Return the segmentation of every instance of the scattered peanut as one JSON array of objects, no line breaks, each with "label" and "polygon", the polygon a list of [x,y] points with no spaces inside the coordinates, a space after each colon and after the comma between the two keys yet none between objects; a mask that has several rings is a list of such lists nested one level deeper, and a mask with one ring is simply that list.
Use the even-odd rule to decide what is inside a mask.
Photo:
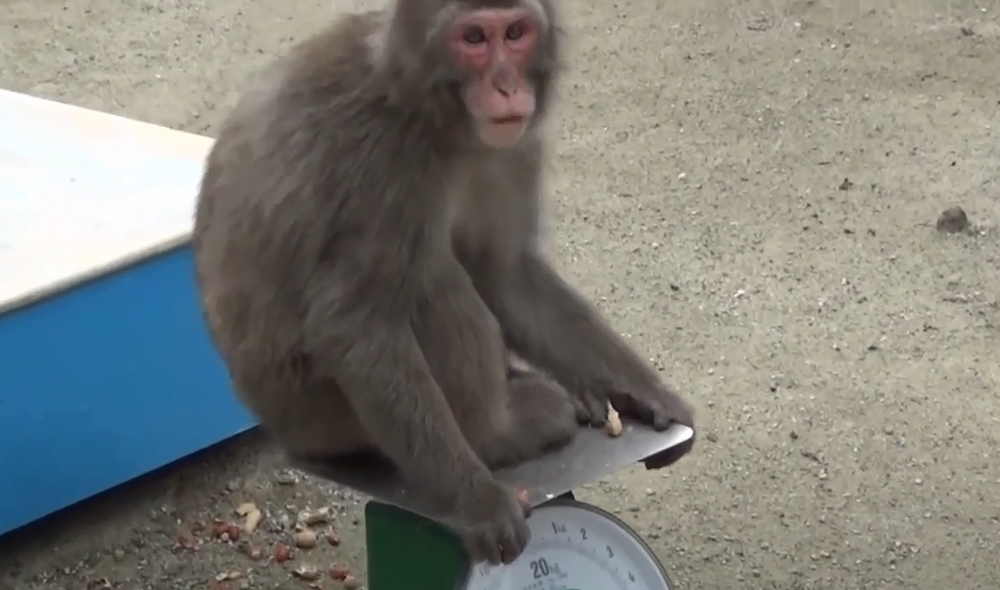
[{"label": "scattered peanut", "polygon": [[341,541],[339,534],[335,531],[329,531],[325,536],[327,543],[332,546],[336,547],[340,545]]},{"label": "scattered peanut", "polygon": [[255,504],[249,502],[240,505],[236,510],[237,514],[244,518],[243,530],[248,533],[253,533],[257,528],[263,518],[263,514]]},{"label": "scattered peanut", "polygon": [[306,529],[293,533],[292,537],[295,546],[301,549],[313,549],[317,544],[317,534],[311,530]]},{"label": "scattered peanut", "polygon": [[301,565],[292,571],[293,576],[302,580],[309,581],[314,581],[319,579],[320,573],[318,569],[309,565]]},{"label": "scattered peanut", "polygon": [[345,581],[348,577],[352,577],[350,569],[344,566],[337,566],[330,569],[328,573],[331,578],[336,581]]}]

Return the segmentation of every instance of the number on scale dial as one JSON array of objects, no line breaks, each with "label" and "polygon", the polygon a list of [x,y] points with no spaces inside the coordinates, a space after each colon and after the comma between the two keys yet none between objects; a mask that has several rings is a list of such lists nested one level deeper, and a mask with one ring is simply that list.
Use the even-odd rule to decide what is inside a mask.
[{"label": "number on scale dial", "polygon": [[662,566],[647,545],[626,525],[610,514],[592,506],[571,500],[558,500],[537,508],[528,522],[532,535],[531,543],[517,561],[507,567],[482,565],[473,568],[466,584],[459,590],[670,590],[670,585]]}]

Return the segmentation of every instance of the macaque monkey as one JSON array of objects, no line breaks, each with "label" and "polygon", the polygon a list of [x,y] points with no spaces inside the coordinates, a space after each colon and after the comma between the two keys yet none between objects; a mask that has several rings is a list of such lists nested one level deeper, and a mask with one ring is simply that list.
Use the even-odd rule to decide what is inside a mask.
[{"label": "macaque monkey", "polygon": [[[692,411],[548,264],[538,243],[544,140],[540,126],[549,109],[560,63],[558,21],[552,0],[398,0],[384,11],[345,16],[264,71],[224,123],[206,164],[193,227],[197,277],[210,334],[228,367],[236,394],[290,455],[323,459],[376,451],[394,465],[409,487],[432,496],[447,510],[441,519],[459,534],[474,561],[510,564],[528,544],[527,507],[490,470],[524,461],[570,443],[581,424],[603,425],[609,399],[620,412],[663,430],[673,422],[692,424]],[[511,369],[510,350],[543,372]]]}]

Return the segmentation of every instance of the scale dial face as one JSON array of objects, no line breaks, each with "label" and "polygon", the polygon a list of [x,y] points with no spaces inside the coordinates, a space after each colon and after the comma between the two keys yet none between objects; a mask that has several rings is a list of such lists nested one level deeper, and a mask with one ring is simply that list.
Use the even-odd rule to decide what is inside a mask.
[{"label": "scale dial face", "polygon": [[607,512],[577,501],[559,499],[535,508],[528,522],[532,537],[528,547],[516,561],[507,566],[476,565],[471,568],[468,580],[459,590],[672,590],[662,565],[641,538],[625,524]]}]

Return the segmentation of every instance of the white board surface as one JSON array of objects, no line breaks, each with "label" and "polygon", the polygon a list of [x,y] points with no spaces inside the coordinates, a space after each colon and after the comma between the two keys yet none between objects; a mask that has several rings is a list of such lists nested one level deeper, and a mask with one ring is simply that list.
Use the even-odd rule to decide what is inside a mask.
[{"label": "white board surface", "polygon": [[0,90],[0,311],[16,306],[184,241],[190,234],[195,200],[211,139],[145,123],[16,93]]}]

